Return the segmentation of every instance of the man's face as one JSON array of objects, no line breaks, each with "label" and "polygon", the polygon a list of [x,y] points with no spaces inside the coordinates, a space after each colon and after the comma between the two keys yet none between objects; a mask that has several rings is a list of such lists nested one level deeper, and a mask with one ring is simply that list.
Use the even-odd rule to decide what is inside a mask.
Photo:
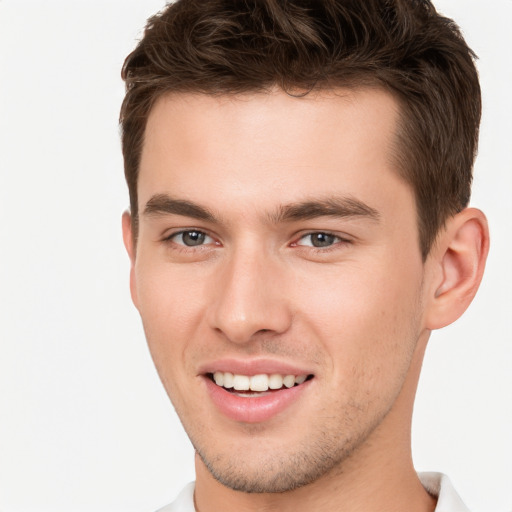
[{"label": "man's face", "polygon": [[340,91],[293,98],[278,90],[271,93],[226,97],[185,94],[160,98],[149,117],[142,157],[138,189],[140,222],[131,288],[160,377],[200,457],[216,478],[234,489],[261,492],[283,491],[307,484],[365,450],[374,450],[389,440],[390,429],[407,423],[411,405],[400,405],[402,394],[415,386],[409,371],[427,337],[422,315],[424,266],[419,249],[415,204],[412,190],[399,178],[393,164],[392,149],[397,120],[397,104],[390,95],[378,90]]}]

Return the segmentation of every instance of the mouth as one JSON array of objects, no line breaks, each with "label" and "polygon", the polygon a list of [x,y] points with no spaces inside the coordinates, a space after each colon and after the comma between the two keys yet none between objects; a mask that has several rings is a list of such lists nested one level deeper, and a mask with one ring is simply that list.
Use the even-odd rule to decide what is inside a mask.
[{"label": "mouth", "polygon": [[207,377],[217,386],[224,389],[230,393],[243,398],[258,397],[264,396],[282,390],[293,388],[301,385],[305,382],[312,379],[313,375],[302,374],[298,375],[288,374],[280,374],[276,373],[268,374],[263,373],[255,375],[250,375],[236,374],[229,372],[215,371],[217,372],[207,374]]},{"label": "mouth", "polygon": [[281,418],[300,417],[305,414],[304,406],[315,400],[316,390],[316,376],[301,365],[297,365],[271,359],[261,359],[245,360],[224,358],[204,365],[197,374],[205,385],[205,390],[214,409],[224,417],[234,421],[238,424],[259,423]]}]

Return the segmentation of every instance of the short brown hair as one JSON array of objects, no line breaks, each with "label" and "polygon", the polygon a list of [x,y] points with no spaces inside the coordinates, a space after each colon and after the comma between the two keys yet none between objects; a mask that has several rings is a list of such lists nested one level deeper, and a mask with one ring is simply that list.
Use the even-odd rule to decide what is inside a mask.
[{"label": "short brown hair", "polygon": [[425,259],[437,233],[448,217],[463,209],[469,203],[473,163],[476,152],[481,111],[481,97],[474,52],[468,48],[455,22],[438,14],[429,0],[178,0],[149,20],[142,39],[125,61],[121,75],[126,83],[126,94],[121,110],[122,144],[132,216],[136,236],[138,215],[137,200],[137,180],[146,124],[151,108],[159,97],[168,92],[197,92],[207,94],[230,94],[267,91],[276,85],[289,92],[319,88],[378,86],[390,91],[400,102],[401,119],[397,142],[397,165],[400,175],[413,188],[416,199],[421,250]]}]

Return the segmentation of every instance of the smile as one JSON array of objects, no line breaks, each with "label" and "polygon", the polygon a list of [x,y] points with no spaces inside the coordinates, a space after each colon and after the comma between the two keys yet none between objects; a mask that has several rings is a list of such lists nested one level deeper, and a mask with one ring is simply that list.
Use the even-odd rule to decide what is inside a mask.
[{"label": "smile", "polygon": [[303,383],[307,380],[308,375],[284,375],[276,373],[268,374],[259,374],[251,376],[218,371],[210,375],[216,385],[227,390],[242,391],[265,392],[269,390],[279,390],[283,388],[290,388]]},{"label": "smile", "polygon": [[278,373],[276,368],[267,373],[263,373],[260,368],[258,373],[245,374],[240,367],[239,373],[224,371],[212,371],[202,374],[206,389],[216,409],[225,416],[234,421],[244,423],[256,423],[268,421],[288,410],[302,397],[310,396],[308,390],[315,379],[313,374],[301,373]]}]

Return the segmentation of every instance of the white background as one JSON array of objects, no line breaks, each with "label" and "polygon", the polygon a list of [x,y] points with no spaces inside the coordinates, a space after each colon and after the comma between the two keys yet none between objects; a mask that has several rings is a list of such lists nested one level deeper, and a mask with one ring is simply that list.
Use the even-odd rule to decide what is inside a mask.
[{"label": "white background", "polygon": [[[151,511],[170,501],[182,486],[193,477],[192,450],[158,381],[146,348],[141,325],[128,293],[128,261],[121,242],[120,214],[128,205],[116,122],[124,88],[119,75],[124,56],[132,49],[146,18],[164,5],[162,0],[0,0],[0,508],[3,512],[26,511]],[[487,213],[491,225],[492,248],[482,289],[465,317],[455,325],[433,335],[426,359],[415,411],[413,447],[417,469],[446,471],[473,512],[512,512],[512,272],[512,101],[509,93],[512,81],[512,0],[438,0],[438,10],[457,20],[478,56],[485,106],[473,201]]]}]

